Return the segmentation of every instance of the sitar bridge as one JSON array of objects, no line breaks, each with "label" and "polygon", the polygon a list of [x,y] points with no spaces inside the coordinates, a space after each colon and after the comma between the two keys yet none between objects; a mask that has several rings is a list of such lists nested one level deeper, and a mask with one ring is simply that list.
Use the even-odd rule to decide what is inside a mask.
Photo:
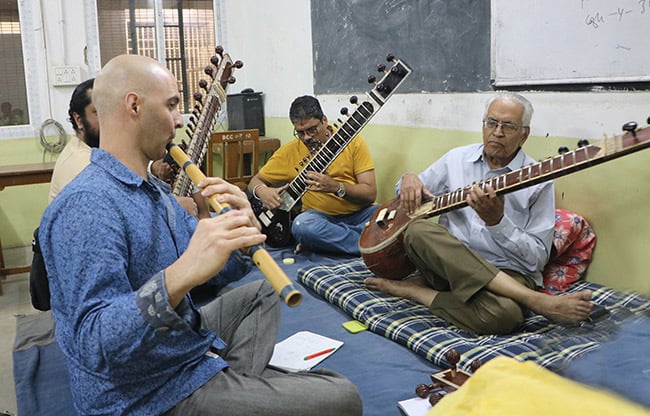
[{"label": "sitar bridge", "polygon": [[378,214],[375,220],[376,224],[380,226],[385,226],[387,222],[392,220],[395,218],[396,214],[396,210],[394,209],[390,210],[390,211],[386,208],[382,208],[378,213]]}]

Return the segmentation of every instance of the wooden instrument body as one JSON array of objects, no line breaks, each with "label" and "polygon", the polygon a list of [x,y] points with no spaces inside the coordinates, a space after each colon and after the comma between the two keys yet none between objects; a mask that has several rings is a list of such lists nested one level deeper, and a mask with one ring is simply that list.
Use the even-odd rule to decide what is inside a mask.
[{"label": "wooden instrument body", "polygon": [[[364,262],[371,271],[378,276],[391,279],[400,279],[414,271],[415,267],[410,261],[406,255],[403,243],[403,232],[413,219],[408,216],[404,210],[399,209],[400,200],[396,198],[382,204],[375,212],[361,234],[359,245]],[[380,214],[389,215],[390,211],[396,214],[391,220],[380,219]]]}]

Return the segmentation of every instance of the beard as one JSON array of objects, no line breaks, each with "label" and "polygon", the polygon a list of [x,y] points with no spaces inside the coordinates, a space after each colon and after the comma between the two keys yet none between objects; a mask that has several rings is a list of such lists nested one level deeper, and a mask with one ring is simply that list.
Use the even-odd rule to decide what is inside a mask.
[{"label": "beard", "polygon": [[81,119],[84,130],[84,140],[87,145],[92,148],[99,148],[99,130],[90,125],[86,118]]}]

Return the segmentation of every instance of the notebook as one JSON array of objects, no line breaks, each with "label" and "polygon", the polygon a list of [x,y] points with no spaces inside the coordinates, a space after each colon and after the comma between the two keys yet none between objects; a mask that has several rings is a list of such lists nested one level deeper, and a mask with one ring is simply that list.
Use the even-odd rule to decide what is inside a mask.
[{"label": "notebook", "polygon": [[411,416],[424,416],[432,407],[429,402],[428,398],[415,397],[410,399],[404,400],[398,402],[398,408],[402,411],[404,415]]},{"label": "notebook", "polygon": [[300,331],[276,344],[274,350],[269,366],[289,372],[296,372],[309,370],[324,360],[340,348],[344,342],[308,331]]}]

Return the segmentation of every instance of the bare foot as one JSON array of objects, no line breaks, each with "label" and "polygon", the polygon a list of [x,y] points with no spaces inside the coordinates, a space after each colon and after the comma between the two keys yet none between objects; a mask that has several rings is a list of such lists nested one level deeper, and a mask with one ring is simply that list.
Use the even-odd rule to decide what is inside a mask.
[{"label": "bare foot", "polygon": [[531,302],[530,309],[537,313],[542,315],[555,322],[562,323],[575,324],[587,320],[592,308],[591,298],[593,293],[589,290],[564,295],[554,296],[538,292],[542,296],[536,296]]},{"label": "bare foot", "polygon": [[428,286],[423,278],[418,276],[413,278],[402,280],[395,280],[380,278],[365,278],[364,283],[368,289],[382,292],[394,296],[406,298],[420,303],[428,307],[439,292]]}]

